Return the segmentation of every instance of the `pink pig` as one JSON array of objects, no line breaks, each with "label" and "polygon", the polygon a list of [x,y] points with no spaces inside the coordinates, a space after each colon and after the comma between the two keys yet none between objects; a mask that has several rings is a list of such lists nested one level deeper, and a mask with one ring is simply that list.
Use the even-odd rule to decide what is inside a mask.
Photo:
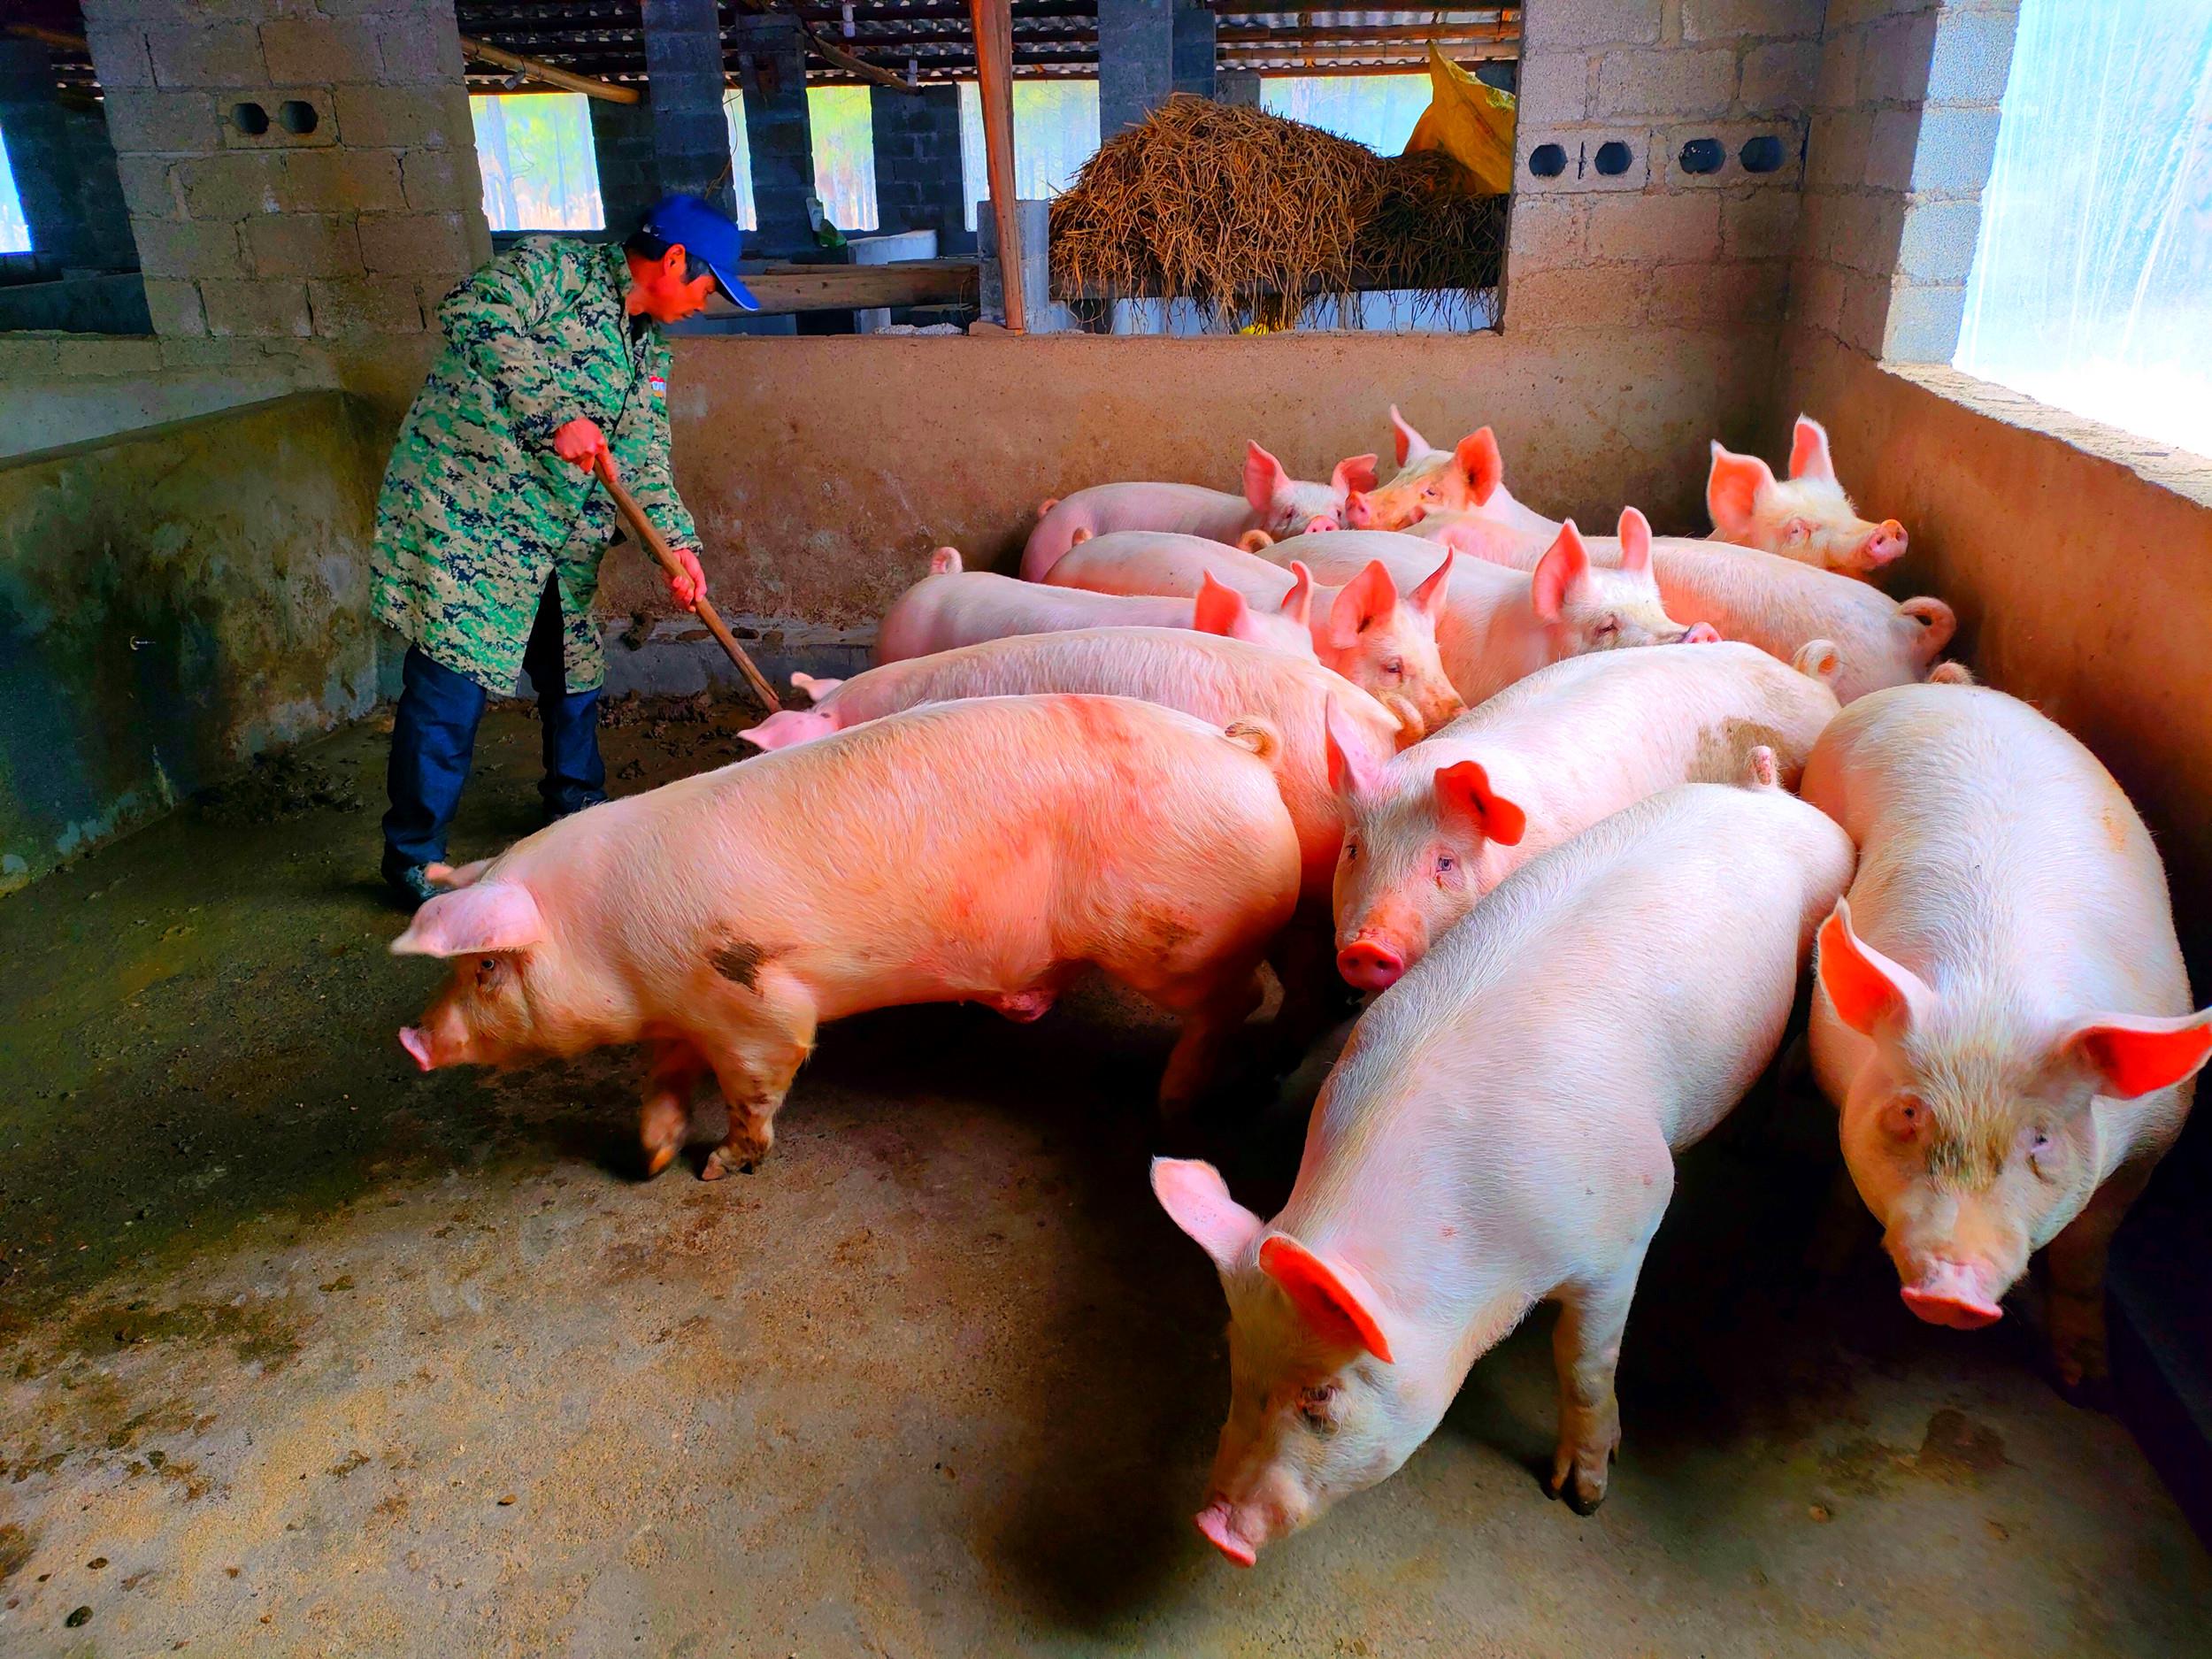
[{"label": "pink pig", "polygon": [[1387,707],[1316,664],[1245,642],[1170,628],[1110,628],[1002,638],[886,665],[835,684],[808,710],[782,710],[740,735],[765,750],[810,742],[920,704],[967,698],[1053,692],[1133,696],[1179,709],[1216,727],[1251,716],[1268,722],[1282,739],[1275,769],[1301,844],[1305,892],[1319,909],[1326,909],[1343,828],[1342,811],[1328,776],[1326,718],[1333,699],[1339,725],[1355,733],[1364,751],[1389,755],[1419,740],[1425,729],[1409,704],[1397,698]]},{"label": "pink pig", "polygon": [[964,572],[956,549],[937,549],[929,574],[902,594],[881,620],[875,649],[876,662],[885,664],[996,638],[1102,627],[1178,627],[1246,641],[1316,660],[1301,593],[1293,592],[1290,610],[1254,610],[1242,595],[1205,577],[1193,599],[1157,595],[1110,595],[1030,582],[987,572]]},{"label": "pink pig", "polygon": [[1778,481],[1763,459],[1730,451],[1715,441],[1706,495],[1715,541],[1756,549],[1847,576],[1865,578],[1908,551],[1909,541],[1904,526],[1893,518],[1873,525],[1860,517],[1838,481],[1826,431],[1817,421],[1801,414],[1796,422],[1787,482]]},{"label": "pink pig", "polygon": [[1856,1187],[1882,1225],[1908,1306],[1923,1319],[1967,1329],[1993,1323],[2034,1250],[2047,1249],[2049,1332],[2060,1379],[2070,1387],[2107,1375],[2104,1280],[2108,1246],[2120,1220],[2184,1125],[2197,1071],[2212,1048],[2212,1010],[2194,1012],[2160,857],[2145,826],[2114,780],[2082,744],[2029,705],[1994,690],[1934,684],[1884,690],[1855,703],[1823,736],[1803,776],[1806,798],[1832,814],[1862,847],[1862,863],[1848,898],[1823,928],[1810,1042],[1816,1077],[1839,1109],[1842,1149]]},{"label": "pink pig", "polygon": [[1559,1413],[1551,1487],[1585,1513],[1601,1501],[1621,1434],[1615,1371],[1642,1262],[1671,1197],[1675,1156],[1719,1124],[1760,1074],[1784,1033],[1813,932],[1851,874],[1852,847],[1832,821],[1778,789],[1693,784],[1668,789],[1612,816],[1520,871],[1363,1015],[1316,1104],[1290,1201],[1271,1222],[1237,1203],[1210,1164],[1156,1159],[1151,1182],[1164,1207],[1216,1263],[1230,1305],[1231,1403],[1197,1527],[1233,1562],[1250,1566],[1260,1548],[1397,1471],[1433,1431],[1472,1366],[1541,1300],[1555,1300]]},{"label": "pink pig", "polygon": [[[1516,868],[1611,813],[1673,784],[1741,779],[1754,747],[1770,747],[1791,783],[1838,705],[1826,683],[1745,645],[1725,641],[1686,649],[1599,654],[1560,661],[1517,683],[1394,759],[1374,755],[1354,732],[1333,733],[1333,772],[1348,815],[1333,893],[1340,973],[1358,989],[1388,987]],[[1808,668],[1827,663],[1818,641],[1808,649]]]},{"label": "pink pig", "polygon": [[1258,1002],[1256,967],[1298,901],[1299,846],[1272,771],[1281,739],[1262,722],[1222,729],[1148,703],[1118,696],[991,697],[916,710],[813,745],[741,763],[590,809],[531,835],[423,905],[392,950],[459,959],[449,985],[401,1042],[425,1070],[457,1064],[505,1064],[642,1041],[653,1048],[641,1130],[649,1169],[664,1168],[684,1143],[695,1084],[710,1071],[729,1105],[729,1133],[703,1171],[713,1179],[768,1151],[776,1112],[822,1023],[874,1008],[936,1001],[981,1000],[1017,1020],[1038,1018],[1084,964],[1094,964],[1185,1018],[1159,1090],[1164,1112],[1186,1110],[1208,1079],[1223,1042]]},{"label": "pink pig", "polygon": [[1242,497],[1202,487],[1172,483],[1134,482],[1094,486],[1043,503],[1023,554],[1021,574],[1025,580],[1041,581],[1070,547],[1089,537],[1118,531],[1148,530],[1190,534],[1233,544],[1255,529],[1277,537],[1340,526],[1348,494],[1374,484],[1374,454],[1354,457],[1338,463],[1328,484],[1293,480],[1278,459],[1256,442],[1248,442]]},{"label": "pink pig", "polygon": [[[1651,571],[1647,534],[1640,548],[1627,545],[1620,570],[1594,566],[1577,528],[1569,520],[1532,572],[1525,575],[1493,562],[1472,557],[1455,565],[1436,632],[1440,659],[1456,692],[1471,706],[1549,663],[1591,651],[1685,641],[1707,642],[1720,637],[1708,624],[1686,626],[1666,615]],[[1287,539],[1263,550],[1261,556],[1281,565],[1295,561],[1325,581],[1344,580],[1368,561],[1382,561],[1402,583],[1434,564],[1434,542],[1394,532],[1346,531]]]},{"label": "pink pig", "polygon": [[1504,486],[1501,450],[1493,430],[1486,425],[1449,450],[1437,449],[1404,420],[1394,404],[1390,411],[1400,471],[1388,483],[1349,495],[1343,517],[1346,527],[1379,530],[1405,529],[1435,512],[1469,513],[1511,530],[1551,538],[1559,526],[1523,506]]},{"label": "pink pig", "polygon": [[1127,531],[1087,540],[1062,557],[1046,579],[1049,584],[1119,595],[1192,594],[1207,577],[1242,594],[1256,611],[1303,611],[1317,660],[1373,695],[1400,695],[1411,702],[1429,730],[1443,725],[1464,707],[1437,657],[1436,627],[1444,606],[1453,556],[1448,548],[1432,559],[1430,572],[1402,596],[1387,566],[1371,561],[1339,587],[1312,587],[1302,567],[1286,571],[1258,555],[1190,535]]},{"label": "pink pig", "polygon": [[[1943,600],[1927,596],[1896,602],[1866,583],[1755,549],[1683,538],[1652,538],[1642,514],[1631,507],[1623,512],[1618,538],[1587,538],[1588,557],[1599,566],[1619,567],[1638,541],[1649,546],[1651,565],[1668,612],[1677,618],[1709,624],[1726,639],[1745,641],[1787,662],[1815,639],[1831,641],[1839,657],[1835,690],[1845,703],[1878,688],[1924,680],[1957,626],[1954,611]],[[1544,554],[1545,543],[1459,516],[1422,525],[1422,534],[1464,553],[1529,571]]]}]

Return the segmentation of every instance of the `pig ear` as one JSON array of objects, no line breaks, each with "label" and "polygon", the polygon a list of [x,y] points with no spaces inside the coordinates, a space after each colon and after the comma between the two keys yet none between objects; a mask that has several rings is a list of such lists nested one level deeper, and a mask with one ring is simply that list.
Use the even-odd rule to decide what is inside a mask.
[{"label": "pig ear", "polygon": [[1333,695],[1327,699],[1325,712],[1325,754],[1328,783],[1346,801],[1375,790],[1381,774],[1362,733],[1345,714],[1338,700]]},{"label": "pig ear", "polygon": [[1496,790],[1486,771],[1478,761],[1467,760],[1438,769],[1433,779],[1440,814],[1448,818],[1456,816],[1471,819],[1475,827],[1488,840],[1507,847],[1519,843],[1526,832],[1525,810]]},{"label": "pig ear", "polygon": [[1651,567],[1652,530],[1647,517],[1632,505],[1624,507],[1618,520],[1617,532],[1622,551],[1620,568],[1625,572],[1641,578],[1648,575]]},{"label": "pig ear", "polygon": [[1330,640],[1337,649],[1348,649],[1356,645],[1361,634],[1389,614],[1398,604],[1398,593],[1389,570],[1379,559],[1369,563],[1339,591],[1330,614]]},{"label": "pig ear", "polygon": [[1916,1007],[1931,995],[1920,978],[1860,939],[1853,930],[1848,900],[1840,900],[1818,933],[1817,973],[1819,982],[1843,1023],[1863,1035],[1872,1036],[1886,1024],[1900,1029],[1909,1024]]},{"label": "pig ear", "polygon": [[933,552],[930,567],[932,575],[962,573],[964,567],[963,558],[957,549],[950,546],[941,546]]},{"label": "pig ear", "polygon": [[794,687],[805,693],[811,703],[818,703],[844,683],[842,679],[816,677],[801,672],[795,672],[789,677],[789,682]]},{"label": "pig ear", "polygon": [[1379,481],[1376,468],[1377,456],[1371,452],[1340,460],[1332,473],[1331,490],[1340,502],[1346,499],[1351,492],[1373,490]]},{"label": "pig ear", "polygon": [[1586,546],[1573,520],[1568,519],[1532,573],[1532,605],[1539,619],[1548,623],[1559,620],[1568,593],[1588,575],[1589,561]]},{"label": "pig ear", "polygon": [[1331,1264],[1288,1235],[1279,1233],[1268,1236],[1259,1247],[1260,1269],[1280,1286],[1310,1326],[1326,1339],[1344,1346],[1359,1348],[1384,1363],[1393,1363],[1392,1348],[1375,1311],[1374,1294],[1348,1264]]},{"label": "pig ear", "polygon": [[1438,623],[1444,609],[1449,576],[1455,557],[1455,550],[1447,544],[1442,562],[1432,574],[1419,584],[1409,596],[1409,603],[1428,618],[1432,626]]},{"label": "pig ear", "polygon": [[1731,452],[1716,441],[1711,444],[1712,458],[1706,495],[1709,513],[1716,533],[1724,537],[1741,536],[1748,533],[1759,492],[1774,488],[1775,480],[1766,463],[1757,457]]},{"label": "pig ear", "polygon": [[1248,506],[1256,512],[1264,512],[1269,510],[1278,490],[1292,482],[1279,461],[1256,442],[1248,441],[1244,472],[1244,491]]},{"label": "pig ear", "polygon": [[1389,413],[1394,432],[1394,449],[1397,465],[1402,469],[1409,457],[1427,454],[1432,451],[1432,446],[1402,418],[1396,405],[1392,404]]},{"label": "pig ear", "polygon": [[785,710],[773,714],[755,726],[740,732],[738,737],[766,752],[795,746],[833,735],[839,729],[833,718],[816,710]]},{"label": "pig ear", "polygon": [[1249,616],[1244,595],[1218,582],[1210,572],[1205,572],[1195,601],[1193,626],[1199,633],[1236,637],[1241,629],[1248,632]]},{"label": "pig ear", "polygon": [[1151,1164],[1150,1180],[1155,1194],[1172,1220],[1205,1250],[1221,1271],[1230,1271],[1243,1256],[1264,1225],[1259,1217],[1233,1200],[1219,1172],[1210,1164],[1196,1160],[1156,1157]]},{"label": "pig ear", "polygon": [[1456,448],[1454,457],[1469,480],[1472,499],[1478,507],[1485,503],[1502,482],[1502,459],[1493,429],[1486,426],[1462,441]]},{"label": "pig ear", "polygon": [[2212,1010],[2175,1018],[2158,1018],[2114,1014],[2101,1015],[2070,1032],[2058,1045],[2059,1056],[2088,1071],[2096,1079],[2096,1093],[2116,1100],[2131,1100],[2178,1085],[2194,1074],[2212,1054]]},{"label": "pig ear", "polygon": [[460,955],[500,953],[526,949],[543,941],[545,923],[531,890],[513,881],[494,879],[434,896],[419,907],[407,929],[390,945],[392,954],[449,957]]},{"label": "pig ear", "polygon": [[1809,476],[1832,483],[1838,481],[1832,460],[1828,435],[1820,423],[1801,413],[1796,420],[1788,473],[1793,480]]},{"label": "pig ear", "polygon": [[1310,569],[1303,562],[1294,560],[1289,567],[1294,580],[1292,588],[1286,592],[1280,607],[1282,613],[1296,622],[1299,626],[1310,629],[1314,584]]}]

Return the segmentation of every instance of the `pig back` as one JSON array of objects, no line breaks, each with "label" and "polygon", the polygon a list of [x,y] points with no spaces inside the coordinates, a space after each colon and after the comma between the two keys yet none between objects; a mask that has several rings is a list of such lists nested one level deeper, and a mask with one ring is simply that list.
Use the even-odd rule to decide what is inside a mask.
[{"label": "pig back", "polygon": [[915,709],[637,797],[678,793],[653,830],[663,845],[684,845],[711,873],[712,907],[742,915],[758,936],[794,941],[779,964],[810,985],[826,1019],[860,1008],[1029,986],[1058,964],[1108,960],[1141,938],[1171,972],[1280,926],[1298,897],[1298,843],[1270,765],[1217,728],[1176,710],[1123,697],[1049,695],[979,698]]},{"label": "pig back", "polygon": [[1055,564],[1043,580],[1051,584],[1111,594],[1194,596],[1206,575],[1241,594],[1254,605],[1277,606],[1293,586],[1292,575],[1255,555],[1198,535],[1125,531],[1101,535],[1074,546]]}]

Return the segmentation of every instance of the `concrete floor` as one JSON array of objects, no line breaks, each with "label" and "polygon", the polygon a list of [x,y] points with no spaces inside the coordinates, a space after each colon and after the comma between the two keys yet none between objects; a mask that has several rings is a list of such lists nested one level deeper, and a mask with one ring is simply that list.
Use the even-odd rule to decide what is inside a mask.
[{"label": "concrete floor", "polygon": [[[2058,1655],[2203,1653],[2212,1564],[2124,1429],[2050,1393],[2022,1320],[1978,1336],[1915,1325],[1869,1239],[1840,1280],[1816,1292],[1801,1262],[1832,1162],[1832,1129],[1803,1102],[1769,1102],[1693,1156],[1630,1329],[1622,1386],[1627,1444],[1608,1506],[1583,1520],[1540,1489],[1553,1425],[1544,1317],[1480,1364],[1440,1432],[1401,1475],[1238,1573],[1189,1527],[1225,1394],[1224,1312],[1210,1267],[1151,1203],[1143,1174],[1156,1138],[1145,1103],[1168,1033],[1098,995],[1021,1028],[973,1009],[910,1010],[832,1027],[790,1101],[774,1156],[751,1179],[630,1178],[630,1069],[622,1059],[509,1075],[416,1075],[391,1038],[435,976],[381,949],[400,925],[370,885],[383,736],[365,728],[308,752],[310,768],[218,818],[186,812],[0,904],[0,1649],[9,1654],[845,1654]],[[495,715],[455,851],[472,856],[529,827],[534,728]],[[620,788],[640,787],[728,754],[727,723],[630,721],[607,739]],[[1264,1208],[1287,1187],[1302,1124],[1281,1110],[1212,1141],[1242,1195]]]}]

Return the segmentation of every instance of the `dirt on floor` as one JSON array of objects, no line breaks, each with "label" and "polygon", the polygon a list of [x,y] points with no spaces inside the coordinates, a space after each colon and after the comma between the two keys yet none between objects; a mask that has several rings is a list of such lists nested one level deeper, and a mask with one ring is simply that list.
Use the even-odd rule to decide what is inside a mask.
[{"label": "dirt on floor", "polygon": [[[402,925],[373,882],[384,733],[370,726],[306,750],[250,809],[183,812],[0,903],[0,1650],[13,1655],[880,1654],[2056,1655],[2200,1653],[2212,1611],[2212,1564],[2123,1428],[2050,1392],[2025,1318],[1975,1334],[1916,1325],[1863,1227],[1836,1273],[1806,1264],[1836,1160],[1824,1108],[1776,1088],[1689,1158],[1629,1329],[1621,1382],[1626,1445],[1607,1505],[1586,1520],[1544,1495],[1554,1407],[1544,1314],[1479,1364],[1442,1429],[1402,1473],[1237,1572],[1190,1528],[1225,1396],[1225,1312],[1210,1266],[1150,1201],[1145,1164],[1161,1144],[1148,1103],[1170,1030],[1110,995],[1080,995],[1032,1027],[958,1007],[902,1010],[830,1027],[780,1120],[777,1149],[753,1177],[635,1179],[632,1057],[511,1073],[417,1073],[393,1039],[439,976],[383,949]],[[628,790],[735,757],[740,710],[711,703],[626,709],[606,734],[611,772]],[[536,729],[509,709],[488,720],[453,854],[477,857],[534,826]],[[1200,1141],[1263,1211],[1287,1189],[1303,1124],[1296,1110],[1227,1104]]]}]

